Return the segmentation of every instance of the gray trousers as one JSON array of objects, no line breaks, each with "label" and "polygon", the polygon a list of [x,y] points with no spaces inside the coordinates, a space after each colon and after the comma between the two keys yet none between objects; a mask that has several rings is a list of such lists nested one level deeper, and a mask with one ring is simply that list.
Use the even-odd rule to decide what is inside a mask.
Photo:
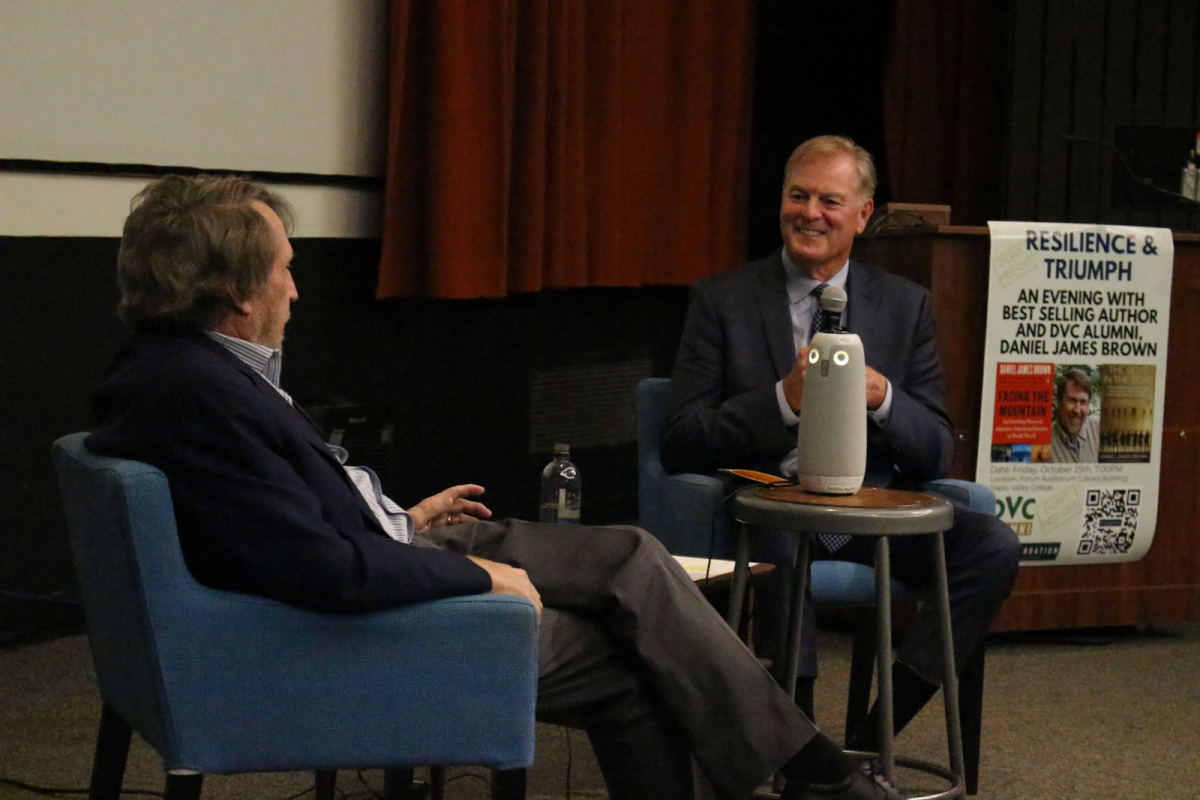
[{"label": "gray trousers", "polygon": [[498,523],[482,522],[439,528],[419,536],[440,547],[509,564],[526,570],[546,605],[539,628],[539,720],[577,725],[587,731],[613,800],[684,800],[693,796],[692,757],[722,798],[744,798],[811,740],[816,730],[705,599],[681,567],[651,535],[637,528],[549,525],[511,520]]}]

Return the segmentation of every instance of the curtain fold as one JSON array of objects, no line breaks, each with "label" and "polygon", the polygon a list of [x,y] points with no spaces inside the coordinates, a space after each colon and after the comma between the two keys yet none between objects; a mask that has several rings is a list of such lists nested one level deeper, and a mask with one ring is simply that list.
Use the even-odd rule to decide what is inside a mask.
[{"label": "curtain fold", "polygon": [[493,297],[548,288],[685,284],[743,261],[752,66],[752,5],[724,0],[443,0],[393,0],[391,73],[383,243],[377,296]]}]

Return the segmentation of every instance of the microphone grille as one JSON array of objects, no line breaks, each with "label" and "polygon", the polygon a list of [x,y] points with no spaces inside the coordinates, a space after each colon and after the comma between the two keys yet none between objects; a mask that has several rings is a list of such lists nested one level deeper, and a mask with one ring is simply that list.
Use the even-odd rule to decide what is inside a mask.
[{"label": "microphone grille", "polygon": [[847,303],[847,295],[843,288],[835,286],[828,286],[823,291],[820,297],[819,304],[822,311],[840,313],[844,311]]}]

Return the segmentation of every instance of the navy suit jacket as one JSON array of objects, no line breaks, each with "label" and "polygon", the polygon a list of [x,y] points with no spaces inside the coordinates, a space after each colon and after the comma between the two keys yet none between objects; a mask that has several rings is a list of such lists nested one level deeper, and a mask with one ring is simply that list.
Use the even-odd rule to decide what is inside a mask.
[{"label": "navy suit jacket", "polygon": [[[720,468],[754,468],[778,475],[781,460],[796,446],[796,429],[783,424],[774,385],[792,369],[796,358],[781,250],[767,258],[699,281],[691,289],[688,314],[673,371],[660,453],[667,472],[710,472]],[[952,423],[944,409],[944,390],[928,291],[905,279],[851,260],[847,282],[848,305],[843,324],[862,339],[866,363],[890,380],[894,394],[888,425],[868,424],[867,485],[915,484],[946,475],[953,457]]]},{"label": "navy suit jacket", "polygon": [[262,595],[318,611],[349,612],[376,610],[427,599],[489,591],[492,585],[485,571],[459,554],[401,544],[387,536],[308,416],[292,407],[274,388],[220,344],[198,333],[138,333],[120,350],[91,400],[99,425],[85,442],[94,452],[147,462],[168,476],[185,564],[200,582],[213,587]]}]

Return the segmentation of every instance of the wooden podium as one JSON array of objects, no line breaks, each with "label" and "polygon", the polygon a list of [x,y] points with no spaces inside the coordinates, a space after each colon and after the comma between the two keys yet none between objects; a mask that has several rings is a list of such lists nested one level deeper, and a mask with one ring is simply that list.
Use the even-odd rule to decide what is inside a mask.
[{"label": "wooden podium", "polygon": [[[994,631],[1107,626],[1200,620],[1200,516],[1197,512],[1197,495],[1200,491],[1200,260],[1200,235],[1176,233],[1157,526],[1150,551],[1141,561],[1121,564],[1022,567],[1013,593],[993,627]],[[912,227],[859,238],[853,252],[854,258],[909,278],[931,289],[947,393],[947,406],[955,427],[956,451],[952,477],[974,480],[979,425],[988,287],[990,238],[987,227],[944,226]]]}]

